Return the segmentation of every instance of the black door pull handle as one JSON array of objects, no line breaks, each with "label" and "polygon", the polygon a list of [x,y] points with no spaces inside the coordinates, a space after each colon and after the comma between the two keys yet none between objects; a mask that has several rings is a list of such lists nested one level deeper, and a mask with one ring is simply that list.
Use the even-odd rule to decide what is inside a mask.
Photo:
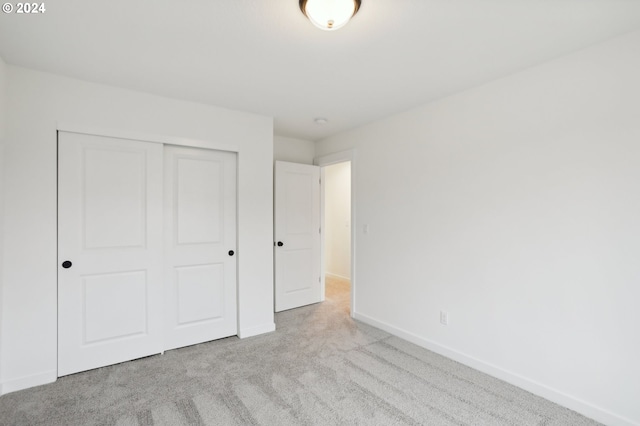
[{"label": "black door pull handle", "polygon": [[70,268],[72,266],[72,262],[67,260],[62,263],[62,267],[66,269]]},{"label": "black door pull handle", "polygon": [[232,256],[236,253],[232,250],[231,250],[228,252],[229,256]]},{"label": "black door pull handle", "polygon": [[278,247],[282,247],[284,245],[283,242],[279,241],[278,240],[277,245]]}]

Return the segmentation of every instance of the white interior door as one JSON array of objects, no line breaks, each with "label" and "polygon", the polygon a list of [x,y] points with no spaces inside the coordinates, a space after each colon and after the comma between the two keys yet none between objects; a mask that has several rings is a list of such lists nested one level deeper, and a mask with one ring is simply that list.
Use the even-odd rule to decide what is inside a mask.
[{"label": "white interior door", "polygon": [[320,275],[321,254],[320,223],[320,168],[316,166],[276,161],[275,171],[275,311],[277,312],[310,304],[320,302],[322,298]]},{"label": "white interior door", "polygon": [[236,267],[236,153],[170,146],[165,146],[165,234],[166,322],[165,349],[171,349],[212,340],[237,334]]},{"label": "white interior door", "polygon": [[128,140],[59,132],[58,255],[58,376],[65,375],[162,352],[162,321],[163,287],[162,242],[163,228],[162,213],[162,174],[163,162],[162,145]]}]

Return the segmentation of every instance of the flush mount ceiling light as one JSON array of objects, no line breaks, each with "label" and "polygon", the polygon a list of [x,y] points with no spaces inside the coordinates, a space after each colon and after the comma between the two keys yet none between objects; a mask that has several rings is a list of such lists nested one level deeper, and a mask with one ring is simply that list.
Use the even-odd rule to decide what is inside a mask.
[{"label": "flush mount ceiling light", "polygon": [[299,5],[302,12],[315,26],[323,30],[330,31],[335,30],[343,26],[356,14],[359,9],[361,4],[361,0],[299,0]]}]

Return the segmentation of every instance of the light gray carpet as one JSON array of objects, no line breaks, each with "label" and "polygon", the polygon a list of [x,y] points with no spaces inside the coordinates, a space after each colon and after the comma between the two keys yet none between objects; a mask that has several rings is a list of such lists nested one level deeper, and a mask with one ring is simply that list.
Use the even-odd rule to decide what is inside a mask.
[{"label": "light gray carpet", "polygon": [[277,332],[243,340],[231,338],[171,351],[164,354],[61,378],[56,383],[14,393],[0,397],[0,425],[30,425],[328,425],[349,424],[380,425],[592,425],[596,423],[574,412],[364,324],[351,320],[348,314],[348,290],[343,282],[328,283],[327,302],[276,314]]}]

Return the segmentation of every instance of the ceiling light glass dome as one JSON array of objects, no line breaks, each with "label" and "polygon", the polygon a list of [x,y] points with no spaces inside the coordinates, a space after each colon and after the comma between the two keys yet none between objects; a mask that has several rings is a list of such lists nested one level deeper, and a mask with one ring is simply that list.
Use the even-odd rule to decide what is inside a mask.
[{"label": "ceiling light glass dome", "polygon": [[353,17],[360,7],[362,1],[358,0],[300,0],[299,4],[302,11],[315,26],[326,31],[331,31],[342,27]]}]

